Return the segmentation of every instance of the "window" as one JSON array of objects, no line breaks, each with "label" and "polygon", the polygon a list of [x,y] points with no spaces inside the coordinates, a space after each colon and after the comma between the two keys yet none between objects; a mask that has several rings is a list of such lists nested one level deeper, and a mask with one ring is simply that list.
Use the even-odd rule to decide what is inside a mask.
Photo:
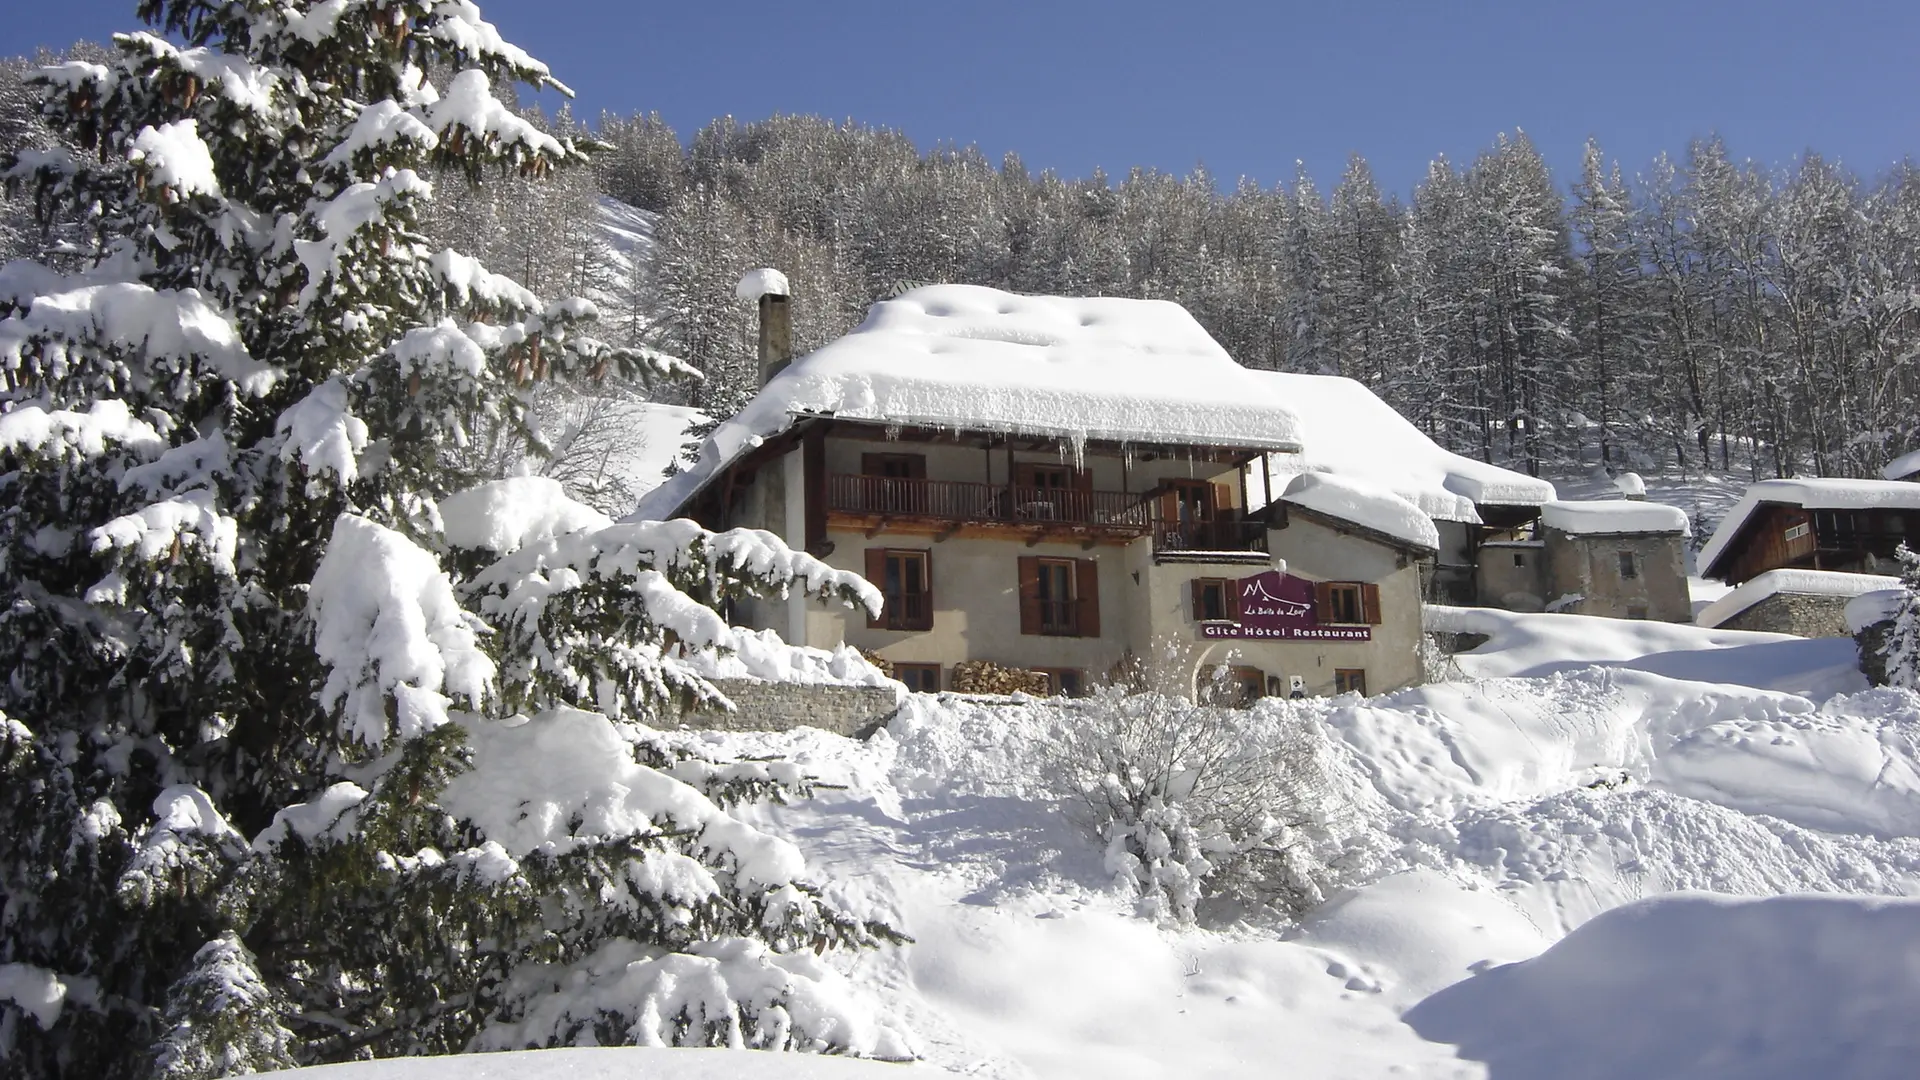
[{"label": "window", "polygon": [[1335,623],[1359,623],[1363,621],[1362,612],[1362,594],[1358,585],[1337,582],[1329,587],[1328,621]]},{"label": "window", "polygon": [[1100,637],[1097,560],[1023,556],[1018,559],[1017,586],[1022,634],[1088,637]]},{"label": "window", "polygon": [[1808,535],[1810,531],[1810,525],[1804,522],[1789,526],[1784,533],[1784,539],[1789,542],[1799,539]]},{"label": "window", "polygon": [[1365,697],[1367,693],[1366,686],[1366,674],[1364,669],[1335,669],[1335,689],[1337,694],[1353,692]]},{"label": "window", "polygon": [[1267,681],[1264,671],[1255,667],[1215,665],[1206,669],[1200,674],[1203,681],[1199,689],[1199,699],[1205,704],[1241,708],[1248,707],[1265,694]]},{"label": "window", "polygon": [[1077,611],[1074,594],[1075,572],[1075,560],[1042,558],[1038,562],[1038,601],[1041,613],[1041,634],[1077,636]]},{"label": "window", "polygon": [[1625,579],[1636,579],[1639,575],[1635,553],[1628,551],[1617,552],[1620,578]]},{"label": "window", "polygon": [[1379,588],[1377,584],[1353,582],[1320,582],[1315,585],[1316,619],[1321,624],[1377,625],[1381,623]]},{"label": "window", "polygon": [[868,622],[870,628],[912,631],[924,631],[932,628],[933,602],[929,552],[923,550],[869,549],[866,554],[866,577],[882,591],[884,606],[881,616]]},{"label": "window", "polygon": [[1230,580],[1218,578],[1199,578],[1191,582],[1192,616],[1197,621],[1232,621],[1236,614],[1233,603],[1234,595]]},{"label": "window", "polygon": [[1513,556],[1513,565],[1516,567],[1525,567],[1525,558],[1523,553],[1515,552]]},{"label": "window", "polygon": [[1048,692],[1050,696],[1083,697],[1086,691],[1083,673],[1079,669],[1061,668],[1036,668],[1048,677]]},{"label": "window", "polygon": [[907,686],[909,691],[917,693],[937,693],[940,689],[942,665],[925,663],[893,663],[894,677]]}]

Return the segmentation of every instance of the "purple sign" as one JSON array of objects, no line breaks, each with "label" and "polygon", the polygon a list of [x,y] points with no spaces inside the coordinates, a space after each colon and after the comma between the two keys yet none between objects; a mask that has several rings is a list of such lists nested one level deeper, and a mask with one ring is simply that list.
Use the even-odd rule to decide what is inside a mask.
[{"label": "purple sign", "polygon": [[1230,582],[1231,622],[1202,622],[1202,636],[1208,638],[1304,640],[1371,641],[1369,626],[1324,626],[1318,623],[1314,582],[1275,571],[1267,571],[1255,576]]}]

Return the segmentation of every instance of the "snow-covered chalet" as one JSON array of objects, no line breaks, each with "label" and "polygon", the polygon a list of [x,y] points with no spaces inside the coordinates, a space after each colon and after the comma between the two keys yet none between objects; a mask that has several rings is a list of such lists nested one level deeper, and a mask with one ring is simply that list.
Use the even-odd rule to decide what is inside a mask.
[{"label": "snow-covered chalet", "polygon": [[1902,542],[1920,551],[1920,484],[1897,480],[1795,478],[1763,481],[1750,486],[1701,550],[1698,561],[1703,576],[1724,581],[1735,589],[1702,611],[1697,620],[1707,626],[1792,633],[1804,636],[1834,636],[1848,633],[1844,609],[1854,597],[1896,586],[1898,566],[1893,553]]},{"label": "snow-covered chalet", "polygon": [[641,517],[691,516],[709,527],[760,527],[879,586],[887,602],[879,616],[797,600],[742,602],[735,620],[814,647],[848,643],[880,657],[913,689],[991,689],[981,672],[1017,675],[1031,689],[1071,693],[1169,655],[1181,657],[1180,673],[1238,696],[1386,691],[1418,682],[1423,573],[1439,549],[1433,521],[1387,491],[1332,476],[1300,476],[1279,487],[1269,460],[1301,451],[1300,420],[1271,382],[1237,364],[1181,306],[1156,300],[1033,297],[970,286],[923,286],[876,305],[855,331],[789,364],[788,298],[779,275],[759,271],[742,285],[761,305],[762,387],[752,402],[712,432],[693,466],[642,498]]}]

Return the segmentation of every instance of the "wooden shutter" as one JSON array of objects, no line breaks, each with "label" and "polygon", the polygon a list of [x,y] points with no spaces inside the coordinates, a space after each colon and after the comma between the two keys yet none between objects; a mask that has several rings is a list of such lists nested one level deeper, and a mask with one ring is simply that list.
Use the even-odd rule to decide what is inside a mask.
[{"label": "wooden shutter", "polygon": [[[884,590],[886,563],[886,550],[882,548],[868,548],[865,553],[865,576],[875,587]],[[884,628],[886,613],[884,609],[880,617],[869,616],[867,623],[868,628]]]},{"label": "wooden shutter", "polygon": [[1018,598],[1020,614],[1020,632],[1024,635],[1037,635],[1041,633],[1042,617],[1039,596],[1039,558],[1034,556],[1019,556],[1018,561]]},{"label": "wooden shutter", "polygon": [[1242,591],[1239,585],[1239,579],[1226,579],[1223,586],[1225,614],[1230,619],[1237,623],[1242,620]]},{"label": "wooden shutter", "polygon": [[1322,624],[1328,624],[1334,622],[1331,602],[1332,582],[1315,582],[1314,586],[1315,606],[1315,622]]},{"label": "wooden shutter", "polygon": [[1075,560],[1076,578],[1076,596],[1079,636],[1097,638],[1101,635],[1099,608],[1097,561],[1092,559]]},{"label": "wooden shutter", "polygon": [[1232,486],[1227,484],[1213,484],[1212,508],[1214,516],[1219,519],[1224,520],[1229,516],[1227,511],[1236,506]]},{"label": "wooden shutter", "polygon": [[1379,585],[1370,583],[1361,585],[1362,601],[1362,621],[1370,625],[1378,625],[1382,623]]},{"label": "wooden shutter", "polygon": [[1204,585],[1205,579],[1196,578],[1190,580],[1190,609],[1192,619],[1197,622],[1202,620],[1205,616],[1204,593]]},{"label": "wooden shutter", "polygon": [[932,551],[922,552],[920,558],[922,594],[922,617],[914,621],[912,629],[923,630],[930,630],[932,626],[934,607],[934,591],[932,569]]}]

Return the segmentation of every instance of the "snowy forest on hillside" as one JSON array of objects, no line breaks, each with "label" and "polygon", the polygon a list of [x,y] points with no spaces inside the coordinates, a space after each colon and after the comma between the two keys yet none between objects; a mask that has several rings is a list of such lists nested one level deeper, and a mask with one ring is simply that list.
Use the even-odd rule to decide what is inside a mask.
[{"label": "snowy forest on hillside", "polygon": [[[1873,475],[1890,457],[1920,444],[1920,422],[1906,404],[1920,396],[1920,170],[1903,161],[1872,182],[1811,152],[1785,173],[1742,162],[1720,141],[1702,141],[1634,172],[1588,144],[1581,176],[1554,178],[1525,134],[1501,135],[1470,164],[1437,159],[1407,203],[1382,190],[1357,155],[1331,192],[1321,192],[1306,172],[1269,188],[1245,180],[1230,191],[1202,168],[1184,177],[1146,170],[1071,179],[949,145],[923,151],[899,133],[805,116],[709,123],[686,144],[656,116],[602,116],[591,133],[607,145],[588,170],[549,185],[503,185],[452,194],[427,222],[444,241],[476,253],[533,288],[585,291],[601,298],[609,333],[664,348],[709,374],[690,403],[724,416],[752,393],[752,312],[730,293],[742,270],[779,265],[797,290],[796,347],[807,351],[849,330],[871,304],[908,284],[957,281],[1041,294],[1162,297],[1186,305],[1237,360],[1254,367],[1343,374],[1365,382],[1449,449],[1539,472],[1598,464],[1778,475]],[[630,263],[610,251],[595,227],[594,199],[601,193],[659,215],[654,258]],[[13,61],[0,88],[0,137],[13,139],[32,125]],[[1,229],[10,255],[35,242],[15,200]],[[586,130],[563,112],[550,126],[581,136]]]}]

